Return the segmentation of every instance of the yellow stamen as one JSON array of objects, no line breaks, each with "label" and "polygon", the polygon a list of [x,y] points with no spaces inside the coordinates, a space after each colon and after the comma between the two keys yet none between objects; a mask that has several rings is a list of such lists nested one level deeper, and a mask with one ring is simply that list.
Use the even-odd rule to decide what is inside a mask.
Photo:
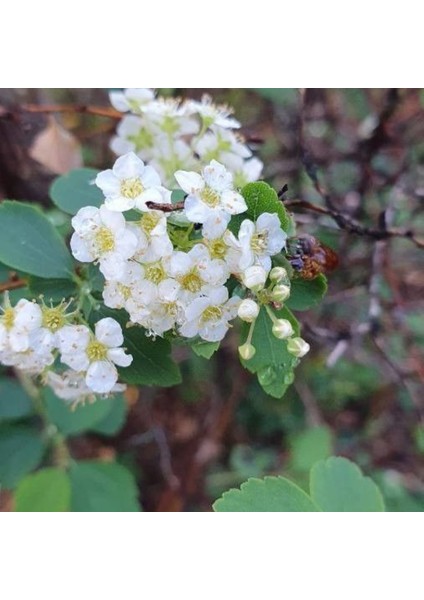
[{"label": "yellow stamen", "polygon": [[148,265],[145,266],[145,278],[150,281],[157,285],[167,278],[167,276],[162,264],[159,262]]},{"label": "yellow stamen", "polygon": [[184,290],[189,291],[193,293],[196,293],[200,291],[203,283],[202,279],[199,274],[197,267],[193,267],[191,270],[180,278],[179,281],[181,285]]},{"label": "yellow stamen", "polygon": [[43,327],[45,327],[51,331],[55,332],[66,324],[66,320],[63,308],[60,307],[52,308],[43,307],[43,322],[42,320]]},{"label": "yellow stamen", "polygon": [[201,322],[215,321],[219,320],[222,316],[222,309],[218,306],[210,306],[204,310],[201,317]]},{"label": "yellow stamen", "polygon": [[97,340],[93,340],[88,344],[86,352],[88,357],[90,361],[97,361],[106,360],[107,356],[108,347],[103,344]]},{"label": "yellow stamen", "polygon": [[139,178],[130,178],[122,181],[120,190],[122,195],[126,198],[130,199],[134,199],[138,197],[144,190],[143,184]]},{"label": "yellow stamen", "polygon": [[251,244],[250,244],[253,251],[258,253],[262,252],[266,249],[268,241],[268,237],[266,233],[260,233],[262,234],[257,234],[253,235],[251,240]]},{"label": "yellow stamen", "polygon": [[10,329],[14,326],[15,313],[14,309],[11,307],[9,307],[4,310],[3,318],[2,316],[2,321],[6,329]]},{"label": "yellow stamen", "polygon": [[100,227],[95,234],[95,242],[97,249],[100,254],[103,254],[114,250],[115,246],[115,240],[112,231],[106,227]]},{"label": "yellow stamen", "polygon": [[201,197],[202,201],[210,207],[213,208],[219,205],[220,201],[220,195],[215,191],[210,188],[207,187],[203,189],[201,193]]}]

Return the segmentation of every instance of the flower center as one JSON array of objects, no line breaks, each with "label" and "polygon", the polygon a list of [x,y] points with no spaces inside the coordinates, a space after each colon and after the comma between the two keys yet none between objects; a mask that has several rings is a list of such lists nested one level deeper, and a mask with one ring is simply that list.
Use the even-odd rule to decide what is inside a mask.
[{"label": "flower center", "polygon": [[224,239],[214,239],[216,240],[212,240],[209,244],[209,249],[211,257],[215,259],[224,259],[227,250],[227,246],[223,240]]},{"label": "flower center", "polygon": [[66,321],[63,311],[59,308],[43,308],[43,326],[50,330],[54,332],[61,328],[65,325]]},{"label": "flower center", "polygon": [[115,246],[115,241],[114,236],[111,230],[106,227],[100,227],[95,234],[95,244],[99,253],[103,254],[114,250]]},{"label": "flower center", "polygon": [[143,149],[147,148],[151,148],[153,145],[153,138],[152,134],[145,129],[142,128],[137,134],[128,136],[128,140],[134,143],[136,152],[138,152]]},{"label": "flower center", "polygon": [[167,276],[162,264],[160,262],[154,263],[145,267],[145,278],[150,281],[157,285],[158,284],[165,280]]},{"label": "flower center", "polygon": [[120,190],[123,197],[131,199],[137,198],[144,190],[144,188],[140,178],[130,178],[122,181]]},{"label": "flower center", "polygon": [[15,312],[13,308],[9,307],[4,310],[4,313],[2,319],[4,325],[6,329],[10,330],[13,326],[15,317]]},{"label": "flower center", "polygon": [[201,322],[204,323],[210,321],[215,321],[219,320],[222,316],[222,309],[218,306],[210,306],[204,310],[201,317]]},{"label": "flower center", "polygon": [[266,233],[259,233],[261,234],[256,234],[252,236],[251,241],[251,245],[250,243],[252,250],[256,253],[261,253],[265,251],[267,247],[268,241],[268,237]]},{"label": "flower center", "polygon": [[179,281],[183,289],[190,292],[195,293],[200,292],[203,282],[198,271],[197,267],[193,267],[191,270],[180,278]]},{"label": "flower center", "polygon": [[169,302],[164,304],[164,308],[166,315],[172,318],[176,317],[178,313],[178,307],[176,302]]},{"label": "flower center", "polygon": [[98,361],[105,360],[107,357],[108,347],[95,339],[88,344],[86,352],[88,357],[90,361]]},{"label": "flower center", "polygon": [[220,197],[219,193],[212,189],[208,187],[207,187],[202,190],[201,194],[201,198],[203,202],[209,206],[209,207],[214,208],[218,206],[220,202]]},{"label": "flower center", "polygon": [[145,233],[149,235],[158,224],[162,217],[158,214],[153,212],[149,212],[144,214],[140,220],[140,226]]},{"label": "flower center", "polygon": [[130,287],[123,284],[118,283],[118,289],[124,300],[128,300],[131,296],[131,289]]}]

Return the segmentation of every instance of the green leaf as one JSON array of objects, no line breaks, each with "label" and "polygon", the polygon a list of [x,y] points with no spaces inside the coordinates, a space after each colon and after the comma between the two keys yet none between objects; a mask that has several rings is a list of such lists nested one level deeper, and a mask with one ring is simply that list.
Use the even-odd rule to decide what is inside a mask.
[{"label": "green leaf", "polygon": [[195,354],[200,357],[207,359],[210,359],[213,355],[220,347],[220,342],[207,342],[202,340],[192,344],[192,348]]},{"label": "green leaf", "polygon": [[320,275],[313,280],[295,279],[291,280],[291,293],[289,298],[286,302],[287,307],[296,311],[305,311],[317,305],[321,302],[327,291],[327,281],[324,275]]},{"label": "green leaf", "polygon": [[369,478],[364,476],[358,466],[343,457],[332,457],[318,463],[312,468],[310,476],[310,491],[312,499],[324,512],[380,512],[385,510],[382,495],[375,483]]},{"label": "green leaf", "polygon": [[3,420],[18,419],[33,414],[33,405],[31,399],[18,382],[11,379],[0,379],[0,422]]},{"label": "green leaf", "polygon": [[128,329],[124,330],[124,345],[133,357],[133,361],[130,367],[119,369],[121,380],[129,384],[138,385],[169,387],[181,383],[182,379],[179,368],[170,357],[171,347],[169,341],[157,337],[154,341],[145,335],[145,330],[138,327]]},{"label": "green leaf", "polygon": [[45,393],[45,404],[49,420],[55,425],[62,434],[72,436],[87,431],[92,430],[106,418],[111,412],[116,401],[115,397],[104,399],[99,399],[93,403],[79,404],[73,410],[71,406],[55,396],[51,390],[47,389]]},{"label": "green leaf", "polygon": [[282,477],[266,477],[263,479],[250,479],[246,482],[242,484],[240,489],[234,489],[224,493],[222,497],[214,503],[213,508],[215,512],[317,512],[318,509],[307,494],[292,482]]},{"label": "green leaf", "polygon": [[104,199],[102,192],[94,183],[98,171],[90,168],[83,168],[73,170],[68,173],[57,178],[53,183],[50,189],[50,196],[52,200],[60,209],[69,214],[74,215],[82,208],[86,206],[93,206],[98,207],[103,203]]},{"label": "green leaf", "polygon": [[118,369],[121,381],[133,385],[140,385],[169,387],[181,383],[182,379],[180,369],[173,361],[171,357],[171,343],[161,337],[154,340],[146,335],[146,330],[138,326],[127,328],[128,316],[124,311],[112,310],[100,305],[99,310],[93,311],[89,318],[92,324],[105,317],[112,317],[120,323],[124,334],[124,346],[133,357],[133,363],[128,367]]},{"label": "green leaf", "polygon": [[283,203],[280,201],[276,192],[271,186],[261,181],[247,184],[242,190],[242,194],[248,207],[247,212],[240,215],[242,219],[248,218],[254,221],[263,213],[275,213],[279,216],[283,230],[288,231],[291,226],[291,220],[284,207]]},{"label": "green leaf", "polygon": [[295,470],[301,472],[308,472],[317,461],[328,458],[331,454],[333,445],[331,429],[325,426],[321,426],[306,430],[294,437],[291,443],[291,451],[292,455],[291,462],[291,467]]},{"label": "green leaf", "polygon": [[[283,366],[290,371],[297,363],[297,359],[287,351],[287,341],[278,339],[273,335],[272,330],[273,324],[270,317],[264,307],[262,307],[257,318],[252,339],[252,344],[256,349],[256,353],[254,357],[248,361],[242,360],[242,365],[250,371],[255,373],[270,366],[276,367]],[[284,308],[278,311],[273,311],[278,318],[288,319],[292,324],[296,334],[298,334],[299,328],[298,322],[288,309]],[[250,324],[243,325],[242,338],[246,339]]]},{"label": "green leaf", "polygon": [[17,489],[15,495],[15,510],[18,512],[64,512],[69,510],[70,506],[71,489],[69,477],[63,470],[56,468],[46,468],[22,480]]},{"label": "green leaf", "polygon": [[9,489],[14,488],[21,478],[38,466],[42,459],[44,447],[40,436],[37,431],[29,427],[21,426],[2,426],[0,429],[0,486]]},{"label": "green leaf", "polygon": [[71,467],[70,474],[72,490],[72,511],[79,512],[138,512],[140,508],[138,502],[138,491],[135,480],[129,471],[121,465],[110,463],[104,463],[91,461],[77,463]]},{"label": "green leaf", "polygon": [[75,283],[69,280],[63,279],[44,279],[33,277],[29,277],[29,288],[30,292],[34,298],[38,298],[42,294],[46,303],[50,301],[55,302],[59,302],[63,299],[65,299],[78,296],[78,289]]},{"label": "green leaf", "polygon": [[108,414],[93,426],[92,431],[108,436],[112,436],[118,433],[122,427],[124,425],[127,413],[127,405],[123,396],[119,395],[113,398],[112,407]]},{"label": "green leaf", "polygon": [[9,201],[3,201],[0,205],[0,261],[13,268],[38,277],[68,279],[72,277],[72,258],[62,239],[54,227],[38,208],[17,202]]}]

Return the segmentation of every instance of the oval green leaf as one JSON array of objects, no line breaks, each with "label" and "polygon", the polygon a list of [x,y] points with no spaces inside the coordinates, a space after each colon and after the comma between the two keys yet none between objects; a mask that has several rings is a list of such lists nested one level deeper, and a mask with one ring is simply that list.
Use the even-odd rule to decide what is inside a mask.
[{"label": "oval green leaf", "polygon": [[310,476],[310,494],[315,503],[325,512],[381,512],[385,510],[383,498],[380,491],[374,482],[369,478],[364,476],[358,466],[343,457],[332,457],[317,463],[312,469]]},{"label": "oval green leaf", "polygon": [[138,501],[138,491],[135,480],[130,472],[122,466],[114,463],[104,463],[93,461],[75,463],[70,470],[72,493],[71,507],[73,512],[140,512]]},{"label": "oval green leaf", "polygon": [[82,168],[73,170],[66,174],[55,179],[50,189],[50,196],[53,202],[63,211],[71,215],[75,215],[82,207],[89,206],[99,207],[104,202],[104,198],[100,189],[96,186],[94,182],[98,173],[97,170],[89,168]]},{"label": "oval green leaf", "polygon": [[290,481],[282,477],[266,477],[263,479],[250,479],[246,482],[242,484],[240,489],[234,489],[224,493],[222,497],[214,503],[213,508],[215,512],[317,512],[318,509],[307,494],[300,488]]},{"label": "oval green leaf", "polygon": [[17,381],[10,379],[4,378],[0,380],[0,423],[4,420],[18,419],[33,414],[33,407],[32,400]]},{"label": "oval green leaf", "polygon": [[0,429],[0,486],[9,489],[14,488],[20,479],[37,467],[41,461],[44,449],[43,443],[40,436],[37,431],[29,427],[19,426],[2,426]]},{"label": "oval green leaf", "polygon": [[51,278],[68,279],[72,277],[72,268],[73,264],[71,256],[62,239],[54,227],[38,208],[22,203],[10,201],[3,201],[0,205],[0,261],[11,268],[33,275],[44,278]]},{"label": "oval green leaf", "polygon": [[57,468],[46,468],[22,480],[17,489],[15,495],[15,511],[20,512],[64,512],[69,510],[70,506],[70,502],[71,490],[69,478],[66,472]]}]

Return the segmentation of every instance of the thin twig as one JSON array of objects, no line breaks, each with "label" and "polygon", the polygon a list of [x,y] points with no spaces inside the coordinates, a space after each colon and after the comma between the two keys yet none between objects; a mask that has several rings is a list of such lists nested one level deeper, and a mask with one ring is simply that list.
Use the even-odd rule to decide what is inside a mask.
[{"label": "thin twig", "polygon": [[27,281],[22,279],[18,279],[16,280],[11,280],[6,282],[0,283],[0,293],[2,293],[6,291],[23,288],[27,286]]},{"label": "thin twig", "polygon": [[44,105],[24,104],[19,107],[19,110],[26,112],[47,114],[52,113],[76,113],[93,115],[118,120],[122,119],[122,113],[112,108],[88,105],[61,104],[53,105]]}]

